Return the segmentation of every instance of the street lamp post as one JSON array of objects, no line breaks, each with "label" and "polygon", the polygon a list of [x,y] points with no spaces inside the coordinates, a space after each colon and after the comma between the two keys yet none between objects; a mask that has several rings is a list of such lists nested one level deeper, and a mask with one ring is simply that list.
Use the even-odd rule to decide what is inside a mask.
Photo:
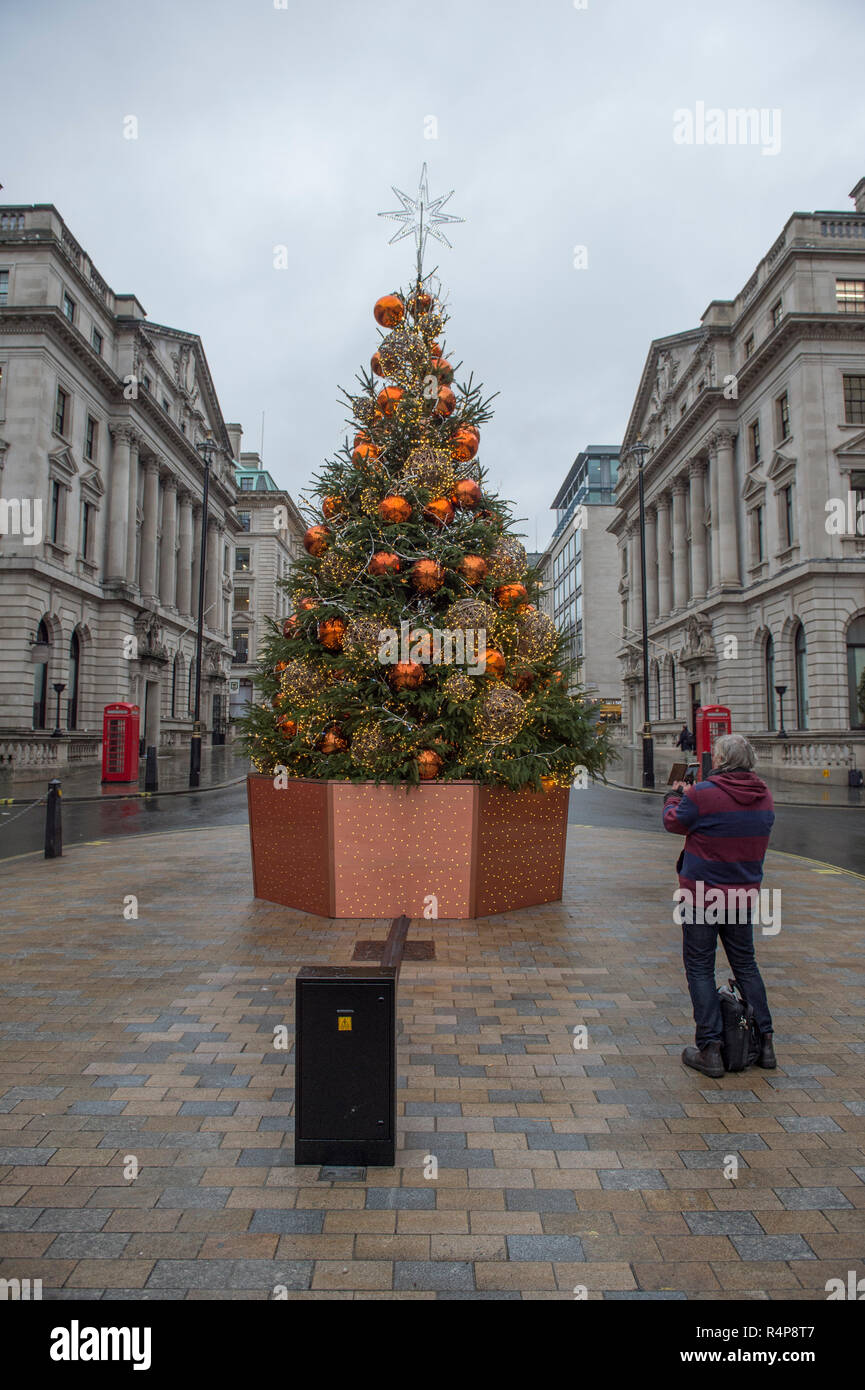
[{"label": "street lamp post", "polygon": [[780,728],[778,734],[779,739],[788,737],[784,724],[783,699],[787,689],[787,685],[775,685],[775,691],[779,698],[780,712],[779,716]]},{"label": "street lamp post", "polygon": [[201,673],[203,638],[207,529],[210,468],[217,446],[210,433],[196,446],[204,462],[203,501],[199,566],[199,586],[197,614],[196,663],[193,727],[190,743],[189,787],[198,787],[200,783],[201,751],[201,739],[202,733],[200,715]]},{"label": "street lamp post", "polygon": [[62,730],[60,724],[60,701],[61,695],[66,687],[64,683],[54,682],[53,687],[57,697],[56,704],[56,726],[51,737],[62,737]]},{"label": "street lamp post", "polygon": [[644,476],[644,464],[649,452],[648,446],[638,437],[629,453],[636,458],[638,474],[641,574],[641,605],[644,720],[642,734],[642,786],[651,790],[655,785],[654,768],[654,747],[650,719],[649,648],[647,609],[646,551]]}]

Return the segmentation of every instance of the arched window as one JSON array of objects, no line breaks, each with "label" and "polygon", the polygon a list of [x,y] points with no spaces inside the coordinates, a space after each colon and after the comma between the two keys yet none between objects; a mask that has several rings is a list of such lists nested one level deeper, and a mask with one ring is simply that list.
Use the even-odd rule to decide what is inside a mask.
[{"label": "arched window", "polygon": [[41,620],[37,632],[36,645],[33,655],[37,662],[34,672],[33,707],[33,729],[44,729],[46,725],[48,680],[48,664],[50,648],[50,637],[46,622]]},{"label": "arched window", "polygon": [[670,664],[670,679],[671,701],[671,718],[675,720],[677,717],[677,705],[676,682],[677,676],[675,659],[671,659]]},{"label": "arched window", "polygon": [[804,627],[800,622],[796,629],[794,644],[795,689],[797,721],[797,727],[801,730],[808,730],[808,702],[807,651]]},{"label": "arched window", "polygon": [[80,670],[80,640],[77,632],[73,631],[70,642],[68,679],[67,686],[68,690],[66,724],[68,730],[75,730],[78,726],[79,686]]},{"label": "arched window", "polygon": [[190,661],[188,681],[188,713],[189,717],[194,717],[195,687],[195,670],[196,664],[194,656]]},{"label": "arched window", "polygon": [[660,667],[659,663],[655,663],[654,669],[655,685],[655,719],[660,721],[661,717],[661,686]]},{"label": "arched window", "polygon": [[851,727],[858,728],[865,726],[865,614],[855,619],[847,629],[847,640],[849,706]]},{"label": "arched window", "polygon": [[172,667],[172,673],[170,706],[171,718],[178,718],[178,708],[181,696],[181,685],[183,669],[182,656],[179,649],[175,655]]},{"label": "arched window", "polygon": [[771,633],[766,640],[764,651],[766,723],[767,730],[771,732],[776,730],[775,707],[775,666],[774,643]]}]

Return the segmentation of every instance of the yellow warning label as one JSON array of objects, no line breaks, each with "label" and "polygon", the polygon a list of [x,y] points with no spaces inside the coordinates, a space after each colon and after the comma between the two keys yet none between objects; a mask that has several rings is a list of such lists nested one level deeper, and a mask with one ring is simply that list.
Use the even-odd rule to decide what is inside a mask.
[{"label": "yellow warning label", "polygon": [[340,1015],[338,1018],[338,1031],[352,1031],[352,1019],[351,1015]]}]

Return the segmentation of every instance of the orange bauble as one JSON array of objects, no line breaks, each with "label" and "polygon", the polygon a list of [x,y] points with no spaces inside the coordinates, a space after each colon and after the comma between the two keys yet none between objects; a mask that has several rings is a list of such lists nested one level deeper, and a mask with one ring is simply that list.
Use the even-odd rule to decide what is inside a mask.
[{"label": "orange bauble", "polygon": [[514,607],[527,599],[527,591],[524,585],[517,583],[503,584],[495,589],[494,596],[497,602],[504,608]]},{"label": "orange bauble", "polygon": [[282,715],[277,720],[277,726],[285,738],[294,738],[297,733],[297,723],[287,715]]},{"label": "orange bauble", "polygon": [[468,426],[461,426],[455,432],[451,440],[451,453],[453,458],[460,462],[468,462],[476,455],[479,445],[479,432]]},{"label": "orange bauble", "polygon": [[439,389],[437,402],[433,413],[442,416],[448,416],[452,413],[456,406],[456,396],[449,386],[443,386]]},{"label": "orange bauble", "polygon": [[537,611],[536,605],[526,602],[522,602],[517,605],[515,610],[517,614],[523,614]]},{"label": "orange bauble", "polygon": [[354,463],[360,466],[371,463],[378,459],[380,452],[379,448],[370,442],[363,442],[356,445],[353,451],[352,458]]},{"label": "orange bauble", "polygon": [[311,611],[319,606],[315,600],[309,597],[305,597],[298,600],[296,605],[297,611]]},{"label": "orange bauble", "polygon": [[330,618],[325,620],[318,625],[318,639],[326,649],[332,651],[341,651],[346,628],[346,624],[342,618]]},{"label": "orange bauble", "polygon": [[371,369],[374,374],[381,377],[385,377],[386,374],[382,367],[380,359],[379,353],[375,352],[371,359]]},{"label": "orange bauble", "polygon": [[383,499],[378,505],[378,514],[386,524],[397,524],[407,521],[411,515],[412,511],[411,503],[405,498],[400,496],[391,496]]},{"label": "orange bauble", "polygon": [[514,688],[520,693],[524,693],[529,690],[534,681],[535,677],[533,673],[527,669],[518,673],[513,683]]},{"label": "orange bauble", "polygon": [[368,565],[368,572],[376,577],[389,573],[397,573],[400,568],[400,561],[398,556],[392,552],[382,551],[374,554]]},{"label": "orange bauble", "polygon": [[473,586],[479,584],[485,576],[488,568],[487,563],[481,556],[471,554],[464,556],[457,567],[458,571],[469,585]]},{"label": "orange bauble", "polygon": [[412,661],[395,663],[390,674],[390,680],[395,690],[399,691],[405,689],[417,689],[424,681],[424,667],[419,663]]},{"label": "orange bauble", "polygon": [[338,495],[328,495],[323,498],[322,503],[322,511],[325,519],[329,519],[342,513],[345,509],[345,498]]},{"label": "orange bauble", "polygon": [[319,745],[321,752],[327,755],[347,749],[348,743],[346,739],[341,733],[338,728],[330,728],[324,735],[321,740]]},{"label": "orange bauble", "polygon": [[390,386],[384,388],[379,394],[377,398],[379,407],[385,415],[391,415],[397,402],[401,399],[404,393],[401,387]]},{"label": "orange bauble", "polygon": [[430,354],[433,359],[442,355],[442,346],[436,341],[430,344]]},{"label": "orange bauble", "polygon": [[486,663],[485,669],[484,673],[497,679],[502,679],[505,672],[505,659],[502,653],[495,649],[486,649],[482,655],[480,664]]},{"label": "orange bauble", "polygon": [[404,316],[405,311],[403,303],[399,297],[391,294],[383,296],[377,301],[374,307],[374,316],[378,324],[386,328],[391,328],[400,323]]},{"label": "orange bauble", "polygon": [[431,593],[437,591],[441,586],[444,580],[445,572],[434,560],[420,560],[413,564],[409,572],[409,577],[413,586],[421,593]]},{"label": "orange bauble", "polygon": [[282,633],[283,637],[287,639],[294,636],[297,626],[297,616],[291,615],[283,622]]},{"label": "orange bauble", "polygon": [[440,525],[444,525],[450,522],[454,516],[454,509],[449,499],[442,497],[431,500],[424,510],[424,516]]},{"label": "orange bauble", "polygon": [[442,758],[432,750],[423,750],[418,755],[417,759],[419,776],[423,780],[431,780],[437,777],[443,764]]},{"label": "orange bauble", "polygon": [[279,674],[287,668],[288,663],[284,661],[280,661],[275,664],[274,671],[275,674]]},{"label": "orange bauble", "polygon": [[309,528],[304,535],[304,548],[312,555],[316,557],[322,556],[327,548],[330,533],[327,527],[322,525],[316,525]]},{"label": "orange bauble", "polygon": [[452,496],[452,500],[457,507],[470,509],[478,506],[482,498],[480,486],[474,480],[464,479],[457,483]]},{"label": "orange bauble", "polygon": [[448,360],[440,356],[437,356],[432,359],[431,365],[432,371],[438,378],[441,383],[447,385],[453,380],[453,368]]},{"label": "orange bauble", "polygon": [[409,307],[416,316],[420,316],[428,312],[432,306],[433,300],[431,296],[425,292],[421,291],[417,291],[409,298]]}]

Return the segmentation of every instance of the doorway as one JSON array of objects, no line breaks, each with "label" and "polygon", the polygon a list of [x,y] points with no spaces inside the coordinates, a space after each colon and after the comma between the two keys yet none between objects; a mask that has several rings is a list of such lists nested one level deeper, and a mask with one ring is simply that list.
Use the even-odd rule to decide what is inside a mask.
[{"label": "doorway", "polygon": [[690,727],[692,734],[696,739],[696,721],[697,711],[702,706],[701,682],[690,682]]}]

